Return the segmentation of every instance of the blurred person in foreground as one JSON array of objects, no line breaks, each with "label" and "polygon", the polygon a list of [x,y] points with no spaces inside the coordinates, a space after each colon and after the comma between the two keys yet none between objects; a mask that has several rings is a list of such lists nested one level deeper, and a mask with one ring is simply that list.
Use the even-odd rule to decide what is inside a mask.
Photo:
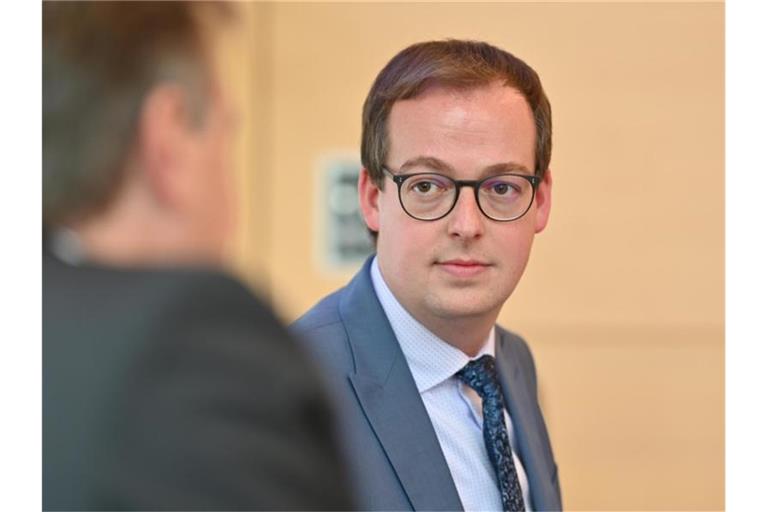
[{"label": "blurred person in foreground", "polygon": [[364,220],[376,240],[376,252],[347,286],[322,300],[293,325],[334,381],[344,414],[344,438],[362,506],[371,510],[558,510],[562,508],[557,470],[537,396],[537,380],[532,356],[525,340],[495,324],[498,314],[523,274],[535,235],[546,227],[551,203],[551,108],[536,72],[514,55],[483,42],[453,40],[418,43],[399,52],[376,77],[364,105],[359,200]]},{"label": "blurred person in foreground", "polygon": [[233,115],[215,71],[213,36],[237,14],[230,6],[183,3],[44,2],[43,11],[43,509],[340,509],[349,507],[327,405],[311,365],[271,312],[238,282],[218,271],[233,219],[228,146],[233,136]]}]

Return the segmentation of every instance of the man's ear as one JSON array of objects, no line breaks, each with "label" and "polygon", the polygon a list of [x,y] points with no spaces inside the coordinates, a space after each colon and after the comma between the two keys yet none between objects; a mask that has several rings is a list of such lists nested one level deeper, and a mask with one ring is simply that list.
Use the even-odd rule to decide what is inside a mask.
[{"label": "man's ear", "polygon": [[537,189],[534,201],[536,206],[535,213],[535,232],[538,233],[544,230],[547,225],[551,208],[552,177],[549,167],[543,175],[540,183]]},{"label": "man's ear", "polygon": [[155,200],[164,205],[175,205],[179,200],[188,177],[184,176],[185,162],[191,149],[189,114],[184,90],[180,86],[173,84],[162,84],[152,89],[146,96],[139,116],[136,152],[137,166],[142,178]]},{"label": "man's ear", "polygon": [[368,170],[364,167],[359,174],[358,187],[359,202],[364,221],[369,229],[376,232],[379,232],[379,197],[380,191],[371,178]]}]

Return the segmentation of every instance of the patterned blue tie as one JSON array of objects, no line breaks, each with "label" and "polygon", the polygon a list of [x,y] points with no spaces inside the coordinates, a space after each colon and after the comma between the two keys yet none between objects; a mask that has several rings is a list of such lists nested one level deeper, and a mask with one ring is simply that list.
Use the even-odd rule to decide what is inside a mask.
[{"label": "patterned blue tie", "polygon": [[479,358],[470,362],[456,374],[459,379],[478,393],[482,399],[483,423],[483,432],[486,448],[497,475],[504,511],[516,512],[525,510],[524,500],[514,463],[504,420],[504,411],[503,398],[495,367],[495,359],[489,355],[484,355]]}]

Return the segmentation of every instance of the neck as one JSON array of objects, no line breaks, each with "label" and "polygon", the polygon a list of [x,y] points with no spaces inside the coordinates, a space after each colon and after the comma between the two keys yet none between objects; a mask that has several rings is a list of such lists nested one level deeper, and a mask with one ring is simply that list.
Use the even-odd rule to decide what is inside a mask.
[{"label": "neck", "polygon": [[486,343],[489,334],[494,325],[498,310],[494,314],[482,315],[482,317],[448,318],[431,318],[411,313],[419,322],[436,335],[446,342],[460,350],[470,357],[475,357]]},{"label": "neck", "polygon": [[72,230],[80,242],[84,259],[92,262],[109,266],[126,267],[165,266],[188,263],[192,263],[193,259],[185,255],[173,240],[179,235],[169,232],[163,237],[163,230],[150,224],[146,225],[136,222],[120,226],[99,220],[73,225]]},{"label": "neck", "polygon": [[209,250],[203,250],[203,245],[195,240],[192,233],[180,219],[168,213],[146,205],[126,203],[118,203],[99,215],[72,223],[67,226],[76,236],[81,247],[84,259],[99,264],[120,267],[154,267],[196,265],[221,266],[223,258]]}]

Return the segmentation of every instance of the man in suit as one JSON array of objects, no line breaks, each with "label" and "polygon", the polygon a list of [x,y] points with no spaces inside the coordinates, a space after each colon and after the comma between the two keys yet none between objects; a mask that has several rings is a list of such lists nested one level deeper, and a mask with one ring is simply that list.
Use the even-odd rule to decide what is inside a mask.
[{"label": "man in suit", "polygon": [[233,113],[215,70],[213,39],[233,12],[229,6],[182,3],[44,2],[43,11],[43,506],[44,510],[181,509],[341,509],[350,507],[328,406],[311,363],[270,311],[239,283],[219,270],[233,217],[228,144],[234,132]]},{"label": "man in suit", "polygon": [[547,225],[551,200],[551,108],[535,71],[508,52],[481,42],[448,40],[415,44],[398,53],[376,77],[364,105],[359,198],[363,217],[376,242],[376,253],[346,287],[323,299],[293,325],[326,370],[344,414],[342,431],[363,508],[401,510],[556,510],[562,507],[556,466],[538,401],[536,376],[532,356],[524,340],[495,324],[500,309],[522,276],[534,238]]}]

